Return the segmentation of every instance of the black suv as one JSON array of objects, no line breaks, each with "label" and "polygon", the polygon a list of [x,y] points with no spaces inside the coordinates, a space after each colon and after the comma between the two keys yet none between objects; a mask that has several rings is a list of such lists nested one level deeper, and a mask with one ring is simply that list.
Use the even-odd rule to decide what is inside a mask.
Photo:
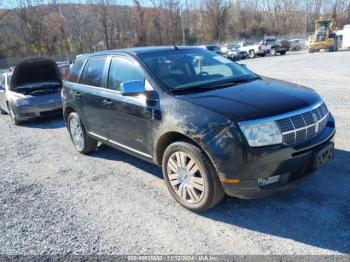
[{"label": "black suv", "polygon": [[270,46],[270,48],[269,53],[273,56],[278,55],[276,54],[285,55],[290,48],[290,44],[289,41],[281,39],[277,40],[273,39],[265,39],[260,42],[261,45]]},{"label": "black suv", "polygon": [[311,89],[276,80],[265,79],[253,73],[244,67],[214,53],[200,48],[186,47],[152,47],[109,51],[83,56],[75,63],[62,90],[64,118],[73,143],[79,152],[87,153],[95,150],[99,141],[143,159],[162,166],[165,182],[172,195],[180,204],[193,211],[204,211],[218,203],[225,194],[241,198],[254,198],[268,195],[291,187],[333,157],[335,128],[334,120],[320,96]]}]

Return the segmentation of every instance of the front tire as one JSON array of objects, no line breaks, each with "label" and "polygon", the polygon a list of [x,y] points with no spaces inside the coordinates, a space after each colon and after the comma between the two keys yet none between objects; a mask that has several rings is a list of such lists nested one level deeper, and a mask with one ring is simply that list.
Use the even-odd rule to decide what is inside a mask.
[{"label": "front tire", "polygon": [[224,196],[224,192],[220,181],[212,165],[204,153],[196,146],[186,142],[175,142],[166,149],[163,156],[162,166],[165,182],[171,194],[179,204],[192,211],[197,212],[204,212],[220,202]]},{"label": "front tire", "polygon": [[22,123],[19,121],[13,108],[9,103],[8,105],[8,109],[12,124],[17,125],[18,125]]},{"label": "front tire", "polygon": [[68,130],[70,134],[71,139],[76,149],[79,153],[86,154],[96,150],[98,143],[98,141],[92,138],[87,134],[79,116],[79,114],[75,112],[72,112],[68,117],[67,126],[68,124]]}]

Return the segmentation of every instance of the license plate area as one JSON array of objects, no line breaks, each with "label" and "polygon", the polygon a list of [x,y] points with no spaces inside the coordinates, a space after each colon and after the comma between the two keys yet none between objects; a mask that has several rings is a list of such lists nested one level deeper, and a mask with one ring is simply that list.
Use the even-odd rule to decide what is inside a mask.
[{"label": "license plate area", "polygon": [[334,158],[334,143],[329,143],[328,145],[317,152],[315,156],[314,163],[314,167],[317,168],[325,164]]}]

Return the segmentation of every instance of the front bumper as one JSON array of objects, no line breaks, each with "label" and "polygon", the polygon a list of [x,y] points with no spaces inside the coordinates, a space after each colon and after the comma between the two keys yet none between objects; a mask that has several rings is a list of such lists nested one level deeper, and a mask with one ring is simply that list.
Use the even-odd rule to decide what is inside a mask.
[{"label": "front bumper", "polygon": [[24,121],[36,118],[45,117],[55,116],[61,114],[62,114],[62,104],[59,100],[59,102],[50,103],[33,106],[32,105],[28,106],[17,106],[14,108],[14,112],[16,115],[17,120],[22,121]]},{"label": "front bumper", "polygon": [[[223,187],[227,195],[242,198],[256,198],[265,196],[292,188],[306,177],[312,173],[316,154],[325,147],[334,142],[335,130],[334,120],[331,116],[326,127],[318,136],[300,145],[288,146],[278,145],[259,148],[246,147],[242,146],[242,142],[228,143],[222,143],[221,137],[221,147],[217,140],[212,142],[216,145],[214,151],[216,155],[213,161],[216,168]],[[275,177],[280,175],[280,179],[275,183],[264,186],[259,186],[258,179],[263,178]],[[231,183],[230,181],[237,181]]]},{"label": "front bumper", "polygon": [[[281,162],[279,168],[268,177],[280,176],[279,181],[275,183],[263,186],[260,186],[257,179],[252,179],[240,180],[239,184],[222,183],[224,190],[228,195],[244,199],[258,198],[267,196],[293,188],[305,178],[313,173],[314,169],[314,163],[316,155],[319,151],[327,146],[332,142],[333,144],[334,136],[320,145],[305,151],[291,158]],[[262,169],[261,176],[264,172]]]}]

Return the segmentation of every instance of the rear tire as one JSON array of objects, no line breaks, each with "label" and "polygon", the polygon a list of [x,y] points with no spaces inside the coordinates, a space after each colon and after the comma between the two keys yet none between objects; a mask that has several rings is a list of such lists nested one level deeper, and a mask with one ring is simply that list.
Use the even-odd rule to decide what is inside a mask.
[{"label": "rear tire", "polygon": [[273,47],[270,51],[271,56],[276,56],[277,55],[275,47],[274,49]]},{"label": "rear tire", "polygon": [[314,49],[310,48],[309,51],[309,53],[314,53]]},{"label": "rear tire", "polygon": [[71,139],[76,149],[79,153],[86,154],[95,151],[97,147],[98,143],[98,141],[90,137],[85,130],[78,113],[74,112],[73,112],[69,114],[67,122],[68,131],[69,131]]},{"label": "rear tire", "polygon": [[162,165],[164,179],[168,189],[177,202],[186,208],[194,212],[204,212],[217,204],[221,201],[225,194],[214,168],[205,154],[196,146],[186,142],[175,142],[166,149],[163,156]]},{"label": "rear tire", "polygon": [[286,55],[286,51],[282,51],[281,50],[280,55]]},{"label": "rear tire", "polygon": [[335,45],[329,48],[329,52],[334,52],[338,51],[337,44],[335,44]]}]

